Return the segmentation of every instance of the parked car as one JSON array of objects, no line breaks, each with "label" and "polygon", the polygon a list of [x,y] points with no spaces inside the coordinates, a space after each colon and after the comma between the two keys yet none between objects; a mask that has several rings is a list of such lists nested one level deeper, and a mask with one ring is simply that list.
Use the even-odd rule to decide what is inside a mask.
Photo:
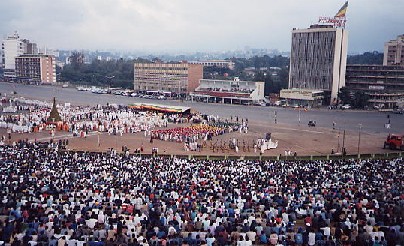
[{"label": "parked car", "polygon": [[165,96],[161,95],[156,98],[159,100],[166,100],[167,98]]},{"label": "parked car", "polygon": [[395,114],[404,114],[404,109],[394,109],[393,112]]},{"label": "parked car", "polygon": [[316,125],[316,121],[311,120],[308,122],[308,126],[311,127],[315,127]]},{"label": "parked car", "polygon": [[344,104],[346,105],[341,106],[341,109],[349,109],[352,107],[348,104]]}]

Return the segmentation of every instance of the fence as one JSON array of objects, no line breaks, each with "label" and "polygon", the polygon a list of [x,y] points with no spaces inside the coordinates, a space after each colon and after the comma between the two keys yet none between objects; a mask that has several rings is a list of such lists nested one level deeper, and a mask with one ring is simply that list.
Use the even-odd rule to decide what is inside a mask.
[{"label": "fence", "polygon": [[[296,156],[260,156],[262,155],[254,156],[245,156],[223,155],[184,155],[162,154],[145,154],[139,153],[130,155],[140,156],[146,158],[158,157],[169,158],[191,159],[204,160],[260,160],[264,161],[277,160],[330,160],[353,159],[394,159],[404,157],[404,151],[398,151],[400,152],[380,153],[369,154],[349,155],[318,155]],[[73,152],[78,152],[82,153],[83,151],[69,150]]]}]

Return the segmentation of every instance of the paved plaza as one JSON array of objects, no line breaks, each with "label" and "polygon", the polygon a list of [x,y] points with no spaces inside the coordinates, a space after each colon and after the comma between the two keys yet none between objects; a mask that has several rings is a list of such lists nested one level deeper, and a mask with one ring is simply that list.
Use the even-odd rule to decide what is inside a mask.
[{"label": "paved plaza", "polygon": [[[158,103],[187,106],[203,114],[218,115],[222,119],[234,119],[236,115],[241,119],[249,119],[249,130],[247,134],[234,132],[216,137],[206,143],[200,152],[186,151],[183,143],[167,142],[155,140],[150,144],[150,136],[145,137],[143,132],[135,134],[126,134],[122,136],[110,135],[106,133],[91,133],[85,138],[73,137],[73,133],[65,132],[57,132],[54,139],[69,139],[68,148],[72,150],[99,151],[106,151],[112,148],[120,151],[123,146],[127,146],[132,151],[143,146],[143,153],[150,155],[152,148],[158,148],[158,154],[189,155],[216,155],[259,156],[259,151],[255,152],[253,146],[253,142],[260,138],[264,138],[266,133],[271,132],[273,141],[278,141],[278,148],[265,151],[264,156],[275,156],[284,155],[286,150],[299,156],[314,155],[328,155],[334,152],[339,154],[344,146],[348,155],[397,152],[383,149],[383,143],[389,133],[400,133],[404,128],[404,115],[397,115],[385,113],[368,111],[355,111],[351,110],[345,111],[321,109],[302,110],[276,107],[262,107],[184,102],[167,100],[163,101],[155,101],[149,100],[148,103]],[[14,90],[18,92],[16,96],[41,100],[50,102],[52,96],[56,96],[58,104],[68,102],[81,105],[91,105],[113,103],[124,105],[135,102],[142,102],[147,99],[125,97],[110,95],[99,95],[87,92],[79,92],[72,88],[64,89],[55,87],[14,85],[9,83],[0,83],[0,91],[4,96]],[[11,133],[12,141],[23,139],[47,141],[51,138],[49,131],[40,133],[25,134]],[[213,150],[212,146],[228,145],[229,141],[234,139],[238,140],[239,153],[233,150],[219,149]],[[307,122],[316,119],[317,127],[308,127]],[[387,129],[384,126],[387,120],[391,121],[391,128]],[[1,136],[7,134],[5,129],[0,129]],[[179,125],[169,124],[168,128],[173,128]],[[337,123],[334,130],[332,126],[333,122]]]},{"label": "paved plaza", "polygon": [[[345,131],[345,142],[343,131],[335,130],[329,128],[313,127],[309,127],[303,124],[299,127],[285,124],[279,124],[259,122],[249,122],[249,133],[232,132],[214,138],[210,141],[206,141],[204,148],[200,151],[185,151],[183,143],[165,141],[154,139],[151,144],[150,137],[141,132],[135,134],[109,135],[106,133],[100,133],[92,132],[86,138],[74,137],[72,133],[61,131],[56,133],[54,137],[55,142],[59,139],[69,139],[68,149],[73,150],[96,151],[106,151],[112,148],[121,151],[123,145],[128,147],[131,153],[138,148],[143,147],[143,153],[147,154],[151,154],[152,148],[158,148],[158,154],[189,155],[197,155],[260,156],[259,150],[255,152],[253,146],[253,142],[258,139],[265,137],[265,133],[271,132],[273,141],[278,141],[278,146],[276,149],[266,150],[263,156],[275,156],[284,155],[287,150],[300,156],[317,155],[330,155],[333,149],[335,153],[341,152],[343,145],[347,149],[347,154],[356,155],[358,152],[358,143],[360,154],[382,153],[393,152],[389,150],[382,149],[386,135],[383,133],[371,133],[361,132],[361,138],[359,143],[359,131]],[[40,133],[11,133],[12,141],[17,141],[20,139],[28,139],[31,141],[49,141],[52,137],[49,131],[44,131]],[[239,152],[231,149],[221,149],[213,151],[212,146],[228,145],[228,142],[234,139],[238,140]],[[7,134],[5,129],[0,129],[0,134],[5,135]],[[169,124],[168,128],[176,127],[179,125]],[[186,126],[190,124],[183,124],[180,126]]]}]

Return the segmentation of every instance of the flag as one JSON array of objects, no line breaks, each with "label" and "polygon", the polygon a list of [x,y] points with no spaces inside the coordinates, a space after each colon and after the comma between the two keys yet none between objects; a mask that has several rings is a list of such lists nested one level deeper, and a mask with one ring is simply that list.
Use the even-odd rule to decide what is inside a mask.
[{"label": "flag", "polygon": [[345,16],[347,9],[348,5],[348,1],[345,2],[345,3],[340,9],[335,16],[336,17],[345,17]]}]

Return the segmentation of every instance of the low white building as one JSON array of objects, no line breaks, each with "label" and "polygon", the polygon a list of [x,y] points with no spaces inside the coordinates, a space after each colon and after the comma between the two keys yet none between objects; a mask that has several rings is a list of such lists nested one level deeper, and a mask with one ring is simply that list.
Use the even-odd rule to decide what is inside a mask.
[{"label": "low white building", "polygon": [[241,104],[247,105],[251,104],[262,103],[264,100],[264,82],[244,81],[240,81],[237,77],[233,80],[225,80],[203,79],[200,80],[200,85],[196,88],[194,92],[190,93],[191,100],[206,102],[218,103]]},{"label": "low white building", "polygon": [[297,89],[293,88],[294,89],[282,89],[280,92],[280,98],[286,100],[286,104],[290,106],[303,106],[314,107],[321,106],[323,103],[324,95],[324,91],[318,90],[301,89]]},{"label": "low white building", "polygon": [[205,67],[212,67],[214,66],[223,68],[227,68],[231,70],[234,70],[235,66],[235,63],[230,60],[208,60],[204,61],[189,61],[190,64],[201,64]]}]

